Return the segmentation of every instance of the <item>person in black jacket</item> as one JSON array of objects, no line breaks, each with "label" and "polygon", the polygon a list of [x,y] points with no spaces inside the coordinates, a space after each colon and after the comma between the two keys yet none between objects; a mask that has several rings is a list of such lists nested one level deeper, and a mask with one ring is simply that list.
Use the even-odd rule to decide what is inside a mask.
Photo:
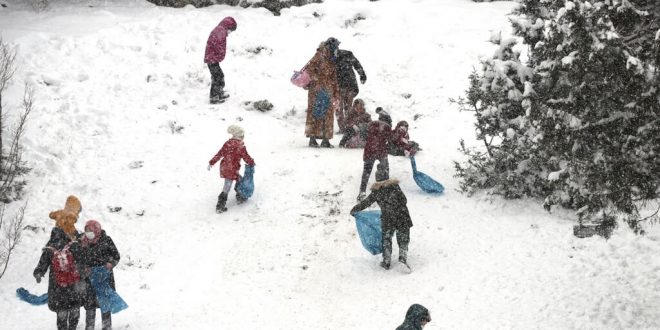
[{"label": "person in black jacket", "polygon": [[75,267],[79,266],[81,258],[81,247],[77,240],[79,235],[74,226],[81,208],[79,200],[74,196],[68,196],[65,208],[50,213],[49,217],[56,221],[56,226],[52,228],[50,237],[45,248],[43,248],[39,262],[33,273],[34,277],[39,284],[47,271],[49,271],[48,290],[48,306],[50,310],[56,313],[57,317],[56,325],[58,330],[71,330],[76,329],[79,320],[82,301],[81,297],[85,290],[84,285],[78,278],[79,275],[74,275],[77,282],[64,286],[57,285],[55,270],[51,267],[55,251],[60,251],[67,247],[71,253]]},{"label": "person in black jacket", "polygon": [[412,304],[409,308],[406,314],[404,322],[400,326],[395,329],[397,330],[421,330],[427,323],[431,321],[430,313],[427,308],[419,304]]},{"label": "person in black jacket", "polygon": [[[115,286],[114,275],[112,270],[118,263],[120,259],[120,255],[113,241],[101,227],[100,223],[94,220],[88,220],[85,226],[85,231],[82,240],[82,247],[83,264],[85,268],[85,273],[88,274],[91,267],[104,267],[110,271],[109,286],[115,291]],[[87,288],[84,301],[84,305],[86,312],[86,330],[93,330],[95,325],[96,309],[99,308],[96,298],[96,293],[90,282],[89,278],[86,278]],[[101,314],[102,324],[102,330],[111,330],[111,312],[106,312]]]},{"label": "person in black jacket", "polygon": [[387,171],[379,168],[376,173],[376,182],[372,186],[372,192],[363,200],[353,207],[350,213],[352,215],[365,209],[376,202],[381,209],[381,221],[383,253],[383,260],[380,265],[386,269],[390,269],[392,249],[392,237],[396,231],[397,243],[399,247],[399,261],[407,266],[407,258],[408,246],[410,239],[410,229],[413,225],[408,209],[406,205],[407,199],[398,184],[400,182],[395,179],[389,179]]},{"label": "person in black jacket", "polygon": [[[360,63],[351,51],[339,49],[337,48],[336,58],[337,77],[339,88],[339,94],[340,106],[336,113],[337,121],[339,129],[342,133],[348,128],[346,124],[346,118],[351,110],[353,100],[359,92],[359,90],[354,71],[355,69],[360,76],[360,81],[363,85],[367,79],[366,75]],[[338,46],[340,42],[334,38],[330,38],[328,41]]]}]

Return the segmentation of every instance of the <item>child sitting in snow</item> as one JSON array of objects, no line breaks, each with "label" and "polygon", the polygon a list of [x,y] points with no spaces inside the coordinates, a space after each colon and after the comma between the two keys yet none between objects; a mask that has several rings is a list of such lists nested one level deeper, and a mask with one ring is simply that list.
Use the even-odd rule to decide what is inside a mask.
[{"label": "child sitting in snow", "polygon": [[348,115],[345,122],[346,128],[344,131],[344,135],[339,143],[340,147],[351,148],[362,148],[366,145],[367,127],[371,120],[371,116],[365,110],[364,100],[358,98],[354,100],[351,111]]},{"label": "child sitting in snow", "polygon": [[409,140],[409,135],[408,130],[409,126],[406,121],[401,121],[397,123],[396,127],[392,133],[392,135],[388,149],[389,154],[396,156],[414,156],[415,153],[420,150],[418,143]]},{"label": "child sitting in snow", "polygon": [[[244,135],[244,131],[240,126],[232,125],[228,127],[227,132],[233,136],[226,142],[217,153],[209,162],[208,171],[218,160],[222,159],[220,163],[220,176],[225,179],[222,193],[218,197],[218,201],[216,207],[216,212],[221,213],[227,211],[226,203],[233,181],[239,182],[240,178],[239,171],[241,166],[240,162],[242,158],[248,165],[254,166],[255,162],[250,156],[247,151],[243,141]],[[236,191],[236,198],[239,205],[248,199],[240,195],[239,191],[235,189]]]}]

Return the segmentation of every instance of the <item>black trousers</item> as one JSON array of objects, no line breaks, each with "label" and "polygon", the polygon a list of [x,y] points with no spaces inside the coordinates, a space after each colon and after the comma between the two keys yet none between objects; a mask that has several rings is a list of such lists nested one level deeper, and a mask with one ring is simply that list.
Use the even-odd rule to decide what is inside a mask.
[{"label": "black trousers", "polygon": [[392,248],[392,238],[396,231],[396,237],[399,248],[399,258],[406,262],[407,260],[408,245],[410,241],[410,229],[408,228],[394,229],[396,228],[391,228],[387,229],[383,229],[382,235],[383,255],[383,261],[388,264],[391,262]]},{"label": "black trousers", "polygon": [[[95,324],[96,312],[96,308],[91,309],[86,309],[86,323],[85,330],[94,330]],[[111,320],[111,312],[106,312],[101,314],[102,326],[102,330],[108,330],[112,329]]]},{"label": "black trousers", "polygon": [[210,98],[219,97],[223,94],[223,90],[225,86],[224,74],[219,64],[220,63],[209,63],[208,66],[211,74],[212,82],[210,92]]},{"label": "black trousers", "polygon": [[75,330],[79,321],[80,313],[80,308],[79,307],[64,311],[60,311],[56,313],[57,317],[57,330]]},{"label": "black trousers", "polygon": [[[365,192],[367,187],[368,182],[376,160],[367,160],[364,161],[362,177],[361,178],[360,192]],[[388,160],[387,156],[379,160],[378,166],[377,164],[378,169],[385,170],[389,177],[389,167]]]}]

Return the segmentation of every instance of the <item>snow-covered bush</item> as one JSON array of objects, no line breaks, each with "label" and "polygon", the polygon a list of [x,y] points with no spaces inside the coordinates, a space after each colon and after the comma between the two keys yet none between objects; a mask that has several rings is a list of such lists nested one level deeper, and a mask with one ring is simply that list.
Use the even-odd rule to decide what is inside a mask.
[{"label": "snow-covered bush", "polygon": [[195,7],[204,7],[219,4],[224,4],[234,6],[239,6],[244,8],[251,7],[262,7],[267,9],[276,15],[279,15],[281,9],[293,6],[301,6],[312,3],[319,3],[323,0],[147,0],[150,2],[160,6],[175,7],[179,8],[187,5],[191,5]]},{"label": "snow-covered bush", "polygon": [[[636,230],[642,217],[638,211],[645,202],[656,200],[660,191],[660,101],[657,66],[650,57],[637,57],[618,34],[612,20],[628,1],[581,1],[522,0],[511,21],[517,38],[499,41],[499,49],[491,59],[483,61],[481,70],[470,75],[470,86],[461,102],[463,110],[475,111],[477,138],[484,142],[484,147],[467,148],[461,141],[461,148],[468,157],[468,162],[455,164],[464,192],[486,189],[509,198],[527,196],[543,198],[548,211],[555,204],[576,210],[580,221],[600,222],[613,216],[626,219]],[[514,48],[519,39],[527,52],[524,62]]]}]

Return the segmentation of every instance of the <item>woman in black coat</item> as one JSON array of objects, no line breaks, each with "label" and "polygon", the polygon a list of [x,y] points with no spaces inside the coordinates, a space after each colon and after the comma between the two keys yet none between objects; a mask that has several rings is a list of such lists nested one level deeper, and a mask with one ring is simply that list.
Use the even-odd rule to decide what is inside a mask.
[{"label": "woman in black coat", "polygon": [[[87,275],[92,267],[104,267],[110,271],[109,284],[112,289],[116,290],[115,286],[114,275],[112,270],[118,263],[120,259],[120,255],[113,241],[101,227],[100,223],[94,220],[89,220],[85,226],[85,232],[82,241],[82,246],[83,264],[85,268],[85,272]],[[90,330],[94,329],[96,313],[96,309],[99,308],[96,298],[96,293],[90,282],[89,278],[86,278],[87,290],[85,297],[84,305],[86,312],[86,330]],[[107,330],[111,329],[111,312],[106,312],[101,314],[102,324],[102,329]]]},{"label": "woman in black coat", "polygon": [[82,282],[66,286],[61,286],[56,283],[55,272],[51,267],[54,250],[61,250],[70,243],[69,248],[76,263],[80,260],[81,256],[80,244],[73,239],[79,234],[75,231],[68,235],[62,228],[54,227],[51,232],[50,239],[43,250],[38,264],[33,273],[33,275],[39,284],[41,279],[49,269],[48,294],[48,305],[49,309],[57,314],[57,330],[69,330],[76,329],[80,315],[80,308],[85,289]]},{"label": "woman in black coat", "polygon": [[367,208],[375,202],[381,209],[381,220],[383,251],[383,260],[380,266],[386,269],[390,268],[392,249],[392,237],[396,231],[397,242],[399,246],[399,261],[407,265],[407,258],[408,246],[410,239],[410,229],[413,225],[407,206],[407,199],[398,184],[399,180],[389,179],[386,171],[379,169],[376,173],[376,182],[372,186],[372,191],[365,199],[354,206],[350,212],[352,215]]}]

